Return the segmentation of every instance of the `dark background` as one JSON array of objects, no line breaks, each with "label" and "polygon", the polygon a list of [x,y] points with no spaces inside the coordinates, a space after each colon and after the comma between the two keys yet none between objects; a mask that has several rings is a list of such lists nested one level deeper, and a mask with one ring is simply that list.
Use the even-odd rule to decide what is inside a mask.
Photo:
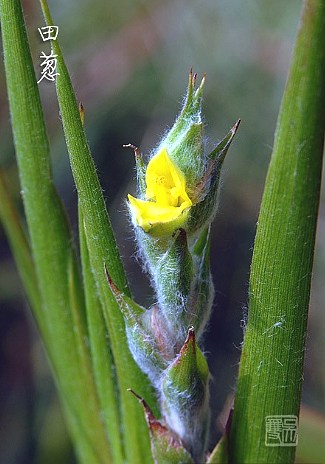
[{"label": "dark background", "polygon": [[[224,165],[219,213],[214,221],[211,260],[216,293],[213,316],[206,335],[205,349],[213,377],[211,388],[213,415],[213,442],[218,434],[217,419],[227,398],[234,390],[242,336],[242,318],[247,304],[249,269],[259,207],[272,146],[277,114],[284,86],[299,16],[300,2],[292,0],[230,0],[150,0],[71,0],[49,2],[55,24],[59,26],[59,39],[71,74],[77,97],[84,105],[86,113],[85,126],[131,285],[137,300],[144,305],[151,299],[151,290],[134,257],[133,237],[125,206],[126,193],[135,193],[133,156],[131,151],[121,148],[124,143],[135,143],[145,153],[150,152],[166,129],[171,126],[181,106],[190,67],[200,76],[207,72],[204,105],[207,137],[212,145],[225,134],[239,117],[243,121]],[[73,457],[62,419],[48,365],[30,313],[4,233],[0,227],[0,462],[5,464],[28,463],[73,463]],[[325,262],[325,226],[324,207],[321,203],[306,355],[303,402],[319,413],[325,413],[325,378],[323,357],[325,318],[323,310]],[[61,128],[54,84],[43,81],[39,84],[46,117],[51,147],[55,182],[68,212],[77,238],[76,196]],[[0,68],[0,161],[22,212],[8,110],[2,62]],[[49,43],[41,41],[37,28],[45,25],[36,0],[23,2],[37,78],[40,74],[40,51],[50,52]]]}]

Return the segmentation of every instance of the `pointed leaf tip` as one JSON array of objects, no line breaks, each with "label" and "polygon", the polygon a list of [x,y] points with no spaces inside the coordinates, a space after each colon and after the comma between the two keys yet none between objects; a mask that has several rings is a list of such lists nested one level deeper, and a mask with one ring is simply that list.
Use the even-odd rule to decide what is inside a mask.
[{"label": "pointed leaf tip", "polygon": [[199,98],[202,97],[204,87],[206,79],[206,73],[204,73],[200,84],[195,93],[195,98]]},{"label": "pointed leaf tip", "polygon": [[208,392],[209,374],[207,362],[197,344],[194,330],[191,326],[188,331],[187,337],[175,361],[166,370],[162,382],[162,406],[164,417],[168,426],[175,431],[189,449],[194,457],[200,462],[206,445],[209,420]]},{"label": "pointed leaf tip", "polygon": [[[178,391],[183,391],[188,390],[194,393],[195,387],[192,382],[193,378],[206,384],[209,376],[208,366],[205,357],[197,345],[195,331],[192,325],[188,330],[186,339],[175,361],[171,364],[166,373],[165,379],[169,379],[167,383],[170,388],[170,380],[173,384],[175,381],[175,386]],[[200,386],[198,390],[202,390]]]},{"label": "pointed leaf tip", "polygon": [[131,298],[124,294],[115,284],[109,274],[105,263],[105,272],[108,283],[109,286],[118,304],[120,309],[124,316],[128,321],[132,320],[137,323],[141,321],[136,319],[141,316],[147,311],[143,307],[139,305]]},{"label": "pointed leaf tip", "polygon": [[150,436],[152,453],[155,464],[167,463],[174,464],[193,464],[192,458],[189,452],[184,447],[179,437],[165,426],[162,422],[155,418],[146,401],[131,389],[128,389],[138,400],[143,406]]},{"label": "pointed leaf tip", "polygon": [[130,143],[126,144],[122,144],[123,148],[129,148],[133,149],[134,153],[136,159],[142,159],[142,157],[140,151],[138,147]]},{"label": "pointed leaf tip", "polygon": [[196,348],[196,340],[194,328],[192,325],[188,330],[187,338],[186,339],[182,348],[181,349],[179,356],[179,358],[180,358],[185,355],[190,351],[188,350],[192,350],[193,354],[195,354]]},{"label": "pointed leaf tip", "polygon": [[133,394],[142,405],[144,410],[146,419],[149,429],[150,430],[157,429],[157,431],[160,427],[162,430],[165,429],[159,420],[156,419],[153,414],[150,408],[144,399],[137,394],[133,389],[129,388],[126,390]]},{"label": "pointed leaf tip", "polygon": [[209,156],[210,160],[215,160],[222,163],[226,155],[232,141],[237,131],[241,121],[239,118],[234,125],[226,135],[218,144],[212,151]]},{"label": "pointed leaf tip", "polygon": [[232,130],[232,131],[235,136],[235,132],[236,133],[241,122],[241,121],[240,117],[236,122],[234,126],[233,126],[231,130]]},{"label": "pointed leaf tip", "polygon": [[[187,111],[185,110],[190,110],[191,105],[195,103],[199,103],[197,100],[202,96],[204,84],[206,79],[206,74],[204,74],[200,83],[199,87],[195,90],[196,82],[198,77],[197,73],[193,73],[193,69],[191,67],[189,74],[188,86],[187,91],[185,102],[182,112]],[[197,106],[194,112],[195,112],[199,109]],[[192,110],[194,110],[193,106]]]},{"label": "pointed leaf tip", "polygon": [[142,199],[145,195],[146,189],[146,166],[143,160],[142,154],[141,153],[138,147],[130,143],[128,144],[124,144],[123,147],[126,148],[132,148],[134,152],[135,161],[136,165],[137,177],[137,187],[138,193]]}]

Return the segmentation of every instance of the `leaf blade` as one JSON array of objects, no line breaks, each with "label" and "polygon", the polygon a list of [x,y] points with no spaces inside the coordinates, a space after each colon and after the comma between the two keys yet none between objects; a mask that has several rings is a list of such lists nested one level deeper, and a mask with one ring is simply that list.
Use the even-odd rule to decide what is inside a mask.
[{"label": "leaf blade", "polygon": [[249,315],[240,367],[231,434],[230,453],[230,462],[293,462],[295,446],[265,447],[265,424],[266,416],[289,414],[298,416],[303,372],[303,359],[318,206],[323,149],[325,88],[325,3],[318,0],[306,0],[277,126],[274,148],[265,187],[255,242],[251,273]]},{"label": "leaf blade", "polygon": [[[20,0],[0,0],[1,27],[10,111],[24,204],[36,274],[40,293],[44,320],[40,326],[43,330],[43,334],[56,377],[57,383],[65,405],[71,431],[84,462],[97,462],[99,457],[109,455],[99,417],[93,413],[83,388],[83,383],[80,379],[79,361],[70,306],[70,298],[68,284],[68,263],[72,253],[71,238],[67,220],[60,200],[53,185],[49,155],[49,146],[44,119],[25,27]],[[75,417],[77,410],[79,414],[78,422]]]},{"label": "leaf blade", "polygon": [[[52,42],[53,51],[57,56],[57,69],[58,75],[56,81],[57,93],[65,136],[70,158],[71,165],[84,221],[84,226],[91,267],[93,272],[112,346],[112,351],[116,368],[120,392],[125,447],[129,461],[143,463],[152,461],[151,457],[149,437],[146,425],[141,409],[132,400],[126,389],[131,387],[144,396],[151,405],[155,405],[156,400],[147,378],[139,369],[132,357],[127,344],[123,317],[107,283],[104,270],[105,266],[114,282],[125,294],[130,295],[125,274],[107,212],[104,199],[84,131],[71,81],[57,40]],[[46,0],[40,1],[47,24],[53,24]]]},{"label": "leaf blade", "polygon": [[105,423],[111,448],[112,448],[112,455],[114,464],[123,463],[125,459],[123,445],[123,439],[120,428],[119,392],[116,386],[116,378],[115,367],[113,363],[113,358],[110,350],[106,326],[102,310],[90,264],[89,256],[84,229],[82,210],[79,206],[79,228],[80,246],[87,312],[87,318],[89,334],[89,340],[96,384],[103,414],[103,419]]}]

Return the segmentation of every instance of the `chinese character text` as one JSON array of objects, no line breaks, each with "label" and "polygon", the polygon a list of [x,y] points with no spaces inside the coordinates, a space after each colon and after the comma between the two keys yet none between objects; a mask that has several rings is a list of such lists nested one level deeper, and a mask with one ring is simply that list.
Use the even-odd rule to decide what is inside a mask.
[{"label": "chinese character text", "polygon": [[42,38],[43,42],[50,40],[56,40],[58,34],[58,30],[59,30],[58,26],[43,26],[45,27],[38,28],[38,30]]},{"label": "chinese character text", "polygon": [[60,74],[56,72],[57,59],[57,55],[54,55],[52,50],[49,55],[46,55],[43,51],[40,56],[43,60],[40,66],[44,68],[42,69],[41,73],[41,76],[37,83],[41,82],[44,79],[48,80],[52,82],[55,81],[55,77]]}]

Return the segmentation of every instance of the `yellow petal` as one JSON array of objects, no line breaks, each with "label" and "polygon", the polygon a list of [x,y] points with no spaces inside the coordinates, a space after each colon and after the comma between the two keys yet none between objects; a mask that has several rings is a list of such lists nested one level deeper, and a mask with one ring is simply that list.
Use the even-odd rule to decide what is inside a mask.
[{"label": "yellow petal", "polygon": [[131,195],[127,195],[129,200],[134,222],[145,231],[157,236],[169,235],[176,229],[183,226],[187,218],[188,213],[192,203],[186,192],[185,178],[181,172],[174,164],[169,157],[166,149],[163,149],[150,160],[146,172],[146,197],[149,201],[137,199]]},{"label": "yellow petal", "polygon": [[185,201],[190,201],[185,189],[185,180],[183,175],[179,169],[174,164],[169,157],[166,149],[163,149],[150,160],[146,172],[146,183],[147,187],[146,194],[146,198],[155,201],[161,205],[168,206],[180,206]]}]

